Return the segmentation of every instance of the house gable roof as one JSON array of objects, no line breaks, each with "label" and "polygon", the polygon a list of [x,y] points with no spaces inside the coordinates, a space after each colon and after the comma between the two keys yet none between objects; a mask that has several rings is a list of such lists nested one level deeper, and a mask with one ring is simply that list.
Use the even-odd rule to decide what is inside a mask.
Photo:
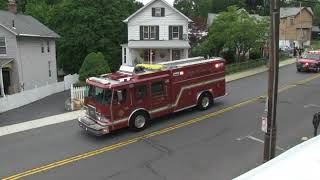
[{"label": "house gable roof", "polygon": [[0,10],[0,25],[12,33],[17,36],[38,37],[57,38],[61,37],[56,33],[31,16],[17,13],[17,14],[7,11]]},{"label": "house gable roof", "polygon": [[188,22],[193,22],[192,20],[179,11],[167,2],[164,0],[151,0],[151,1],[142,7],[134,13],[128,17],[128,18],[123,21],[123,22],[127,22],[126,23],[132,18],[138,14],[146,8],[152,4],[157,1],[160,1],[167,5],[168,7],[172,9],[179,14],[188,20]]},{"label": "house gable roof", "polygon": [[280,18],[283,18],[292,16],[296,16],[301,10],[305,9],[313,16],[314,14],[311,8],[309,7],[288,7],[284,8],[280,8]]}]

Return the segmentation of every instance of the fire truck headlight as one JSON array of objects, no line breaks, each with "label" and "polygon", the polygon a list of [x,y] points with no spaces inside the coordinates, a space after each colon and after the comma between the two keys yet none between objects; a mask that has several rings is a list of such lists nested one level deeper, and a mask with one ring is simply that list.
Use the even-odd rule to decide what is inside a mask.
[{"label": "fire truck headlight", "polygon": [[102,113],[97,112],[96,114],[97,120],[99,120],[100,121],[102,117],[101,114]]},{"label": "fire truck headlight", "polygon": [[80,114],[80,116],[84,117],[84,116],[88,115],[88,108],[85,106],[84,105],[81,109]]}]

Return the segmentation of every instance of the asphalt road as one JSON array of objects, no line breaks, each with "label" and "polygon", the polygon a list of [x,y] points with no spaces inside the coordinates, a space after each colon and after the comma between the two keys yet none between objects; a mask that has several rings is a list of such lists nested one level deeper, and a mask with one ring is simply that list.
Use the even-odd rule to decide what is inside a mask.
[{"label": "asphalt road", "polygon": [[[265,105],[264,98],[255,98],[265,93],[267,84],[267,77],[264,73],[228,83],[228,89],[229,95],[216,101],[215,107],[203,112],[189,110],[155,120],[149,129],[139,133],[134,133],[125,128],[108,136],[98,138],[88,135],[77,127],[76,120],[10,135],[0,137],[0,178],[11,176],[9,179],[24,177],[24,179],[100,179],[125,180],[129,179],[146,180],[160,180],[164,179],[173,180],[231,179],[261,164],[263,149],[263,134],[260,129],[260,117]],[[280,69],[280,86],[289,85],[279,96],[277,154],[301,142],[301,138],[305,136],[312,136],[313,130],[311,122],[313,113],[319,111],[320,99],[319,95],[320,85],[320,76],[313,73],[296,73],[295,66],[291,65]],[[303,84],[301,80],[315,76],[319,77]]]}]

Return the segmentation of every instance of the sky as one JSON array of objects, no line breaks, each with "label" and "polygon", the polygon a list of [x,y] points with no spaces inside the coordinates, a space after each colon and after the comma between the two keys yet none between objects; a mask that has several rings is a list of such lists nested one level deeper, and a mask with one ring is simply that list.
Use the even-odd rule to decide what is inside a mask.
[{"label": "sky", "polygon": [[[136,0],[139,1],[145,4],[151,1],[152,0]],[[173,5],[174,0],[165,0],[172,5]]]}]

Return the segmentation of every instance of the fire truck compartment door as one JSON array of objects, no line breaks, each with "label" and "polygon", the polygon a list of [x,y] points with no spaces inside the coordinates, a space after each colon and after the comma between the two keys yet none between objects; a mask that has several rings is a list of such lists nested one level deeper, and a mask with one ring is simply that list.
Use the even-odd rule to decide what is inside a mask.
[{"label": "fire truck compartment door", "polygon": [[168,88],[170,88],[169,83],[165,83],[168,82],[168,79],[164,79],[162,80],[156,80],[151,82],[151,92],[152,112],[154,112],[154,113],[163,111],[168,110],[170,101],[170,94],[168,94],[172,91]]}]

